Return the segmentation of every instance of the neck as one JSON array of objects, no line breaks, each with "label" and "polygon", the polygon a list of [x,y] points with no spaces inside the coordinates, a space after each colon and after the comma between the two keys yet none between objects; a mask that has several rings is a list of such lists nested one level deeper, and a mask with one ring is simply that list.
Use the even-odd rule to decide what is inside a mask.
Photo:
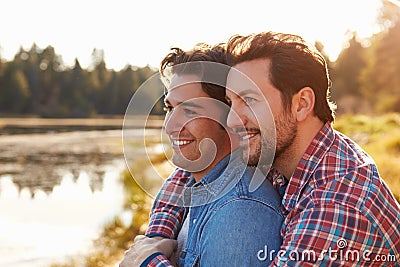
[{"label": "neck", "polygon": [[198,182],[207,174],[207,173],[211,171],[211,168],[210,171],[207,167],[207,170],[202,171],[198,172],[193,172],[192,175],[197,183]]},{"label": "neck", "polygon": [[275,158],[273,165],[277,170],[287,178],[290,179],[304,154],[316,135],[321,129],[323,126],[325,124],[316,117],[312,117],[303,122],[298,122],[298,130],[297,135],[292,145]]}]

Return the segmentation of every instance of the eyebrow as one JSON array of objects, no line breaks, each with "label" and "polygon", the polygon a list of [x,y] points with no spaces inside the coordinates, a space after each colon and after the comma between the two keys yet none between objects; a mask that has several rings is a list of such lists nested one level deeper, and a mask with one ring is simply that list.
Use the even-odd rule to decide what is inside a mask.
[{"label": "eyebrow", "polygon": [[[181,105],[185,107],[192,107],[197,108],[204,109],[204,107],[195,103],[191,101],[186,101],[184,102],[178,102],[177,105]],[[164,101],[165,105],[171,105],[170,101],[167,99]]]},{"label": "eyebrow", "polygon": [[236,92],[232,90],[229,91],[231,92],[238,96],[243,98],[243,96],[250,94],[256,94],[258,93],[254,90],[250,89],[246,89],[239,92]]}]

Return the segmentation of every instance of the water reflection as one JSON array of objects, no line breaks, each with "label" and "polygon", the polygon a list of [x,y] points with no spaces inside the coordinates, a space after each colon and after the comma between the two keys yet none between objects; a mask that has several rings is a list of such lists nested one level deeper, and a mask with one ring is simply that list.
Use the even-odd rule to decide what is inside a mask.
[{"label": "water reflection", "polygon": [[0,176],[0,266],[31,266],[43,266],[59,260],[68,255],[85,254],[91,244],[91,240],[97,237],[104,223],[122,211],[123,193],[123,188],[119,180],[119,175],[124,166],[124,161],[118,161],[105,168],[101,186],[97,188],[91,187],[91,176],[85,171],[80,172],[76,179],[72,173],[66,173],[62,176],[60,184],[53,187],[52,191],[48,193],[37,187],[33,192],[29,188],[25,187],[20,190],[18,186],[10,175]]}]

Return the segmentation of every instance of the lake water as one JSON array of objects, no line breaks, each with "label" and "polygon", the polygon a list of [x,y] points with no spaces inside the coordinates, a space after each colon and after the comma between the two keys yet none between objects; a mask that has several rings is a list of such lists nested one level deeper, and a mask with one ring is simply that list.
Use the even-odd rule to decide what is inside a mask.
[{"label": "lake water", "polygon": [[[90,249],[91,241],[97,237],[104,224],[118,214],[124,219],[122,208],[123,200],[123,188],[120,182],[120,173],[126,168],[122,147],[121,130],[55,132],[23,134],[0,134],[0,266],[26,267],[46,266],[52,263],[62,261],[66,256],[83,255]],[[139,150],[138,157],[142,156]]]}]

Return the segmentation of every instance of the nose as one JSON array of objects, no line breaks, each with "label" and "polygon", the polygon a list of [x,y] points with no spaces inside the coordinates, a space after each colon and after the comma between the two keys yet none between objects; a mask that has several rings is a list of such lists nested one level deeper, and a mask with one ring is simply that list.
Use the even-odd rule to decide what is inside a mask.
[{"label": "nose", "polygon": [[233,129],[236,128],[243,128],[247,120],[245,114],[246,114],[244,109],[246,108],[245,106],[240,104],[240,103],[237,104],[235,103],[233,101],[227,117],[227,125],[228,127]]},{"label": "nose", "polygon": [[181,112],[178,111],[178,110],[175,110],[168,112],[165,117],[164,124],[165,131],[167,135],[170,135],[174,133],[179,133],[182,129],[183,128],[185,123],[183,120]]}]

